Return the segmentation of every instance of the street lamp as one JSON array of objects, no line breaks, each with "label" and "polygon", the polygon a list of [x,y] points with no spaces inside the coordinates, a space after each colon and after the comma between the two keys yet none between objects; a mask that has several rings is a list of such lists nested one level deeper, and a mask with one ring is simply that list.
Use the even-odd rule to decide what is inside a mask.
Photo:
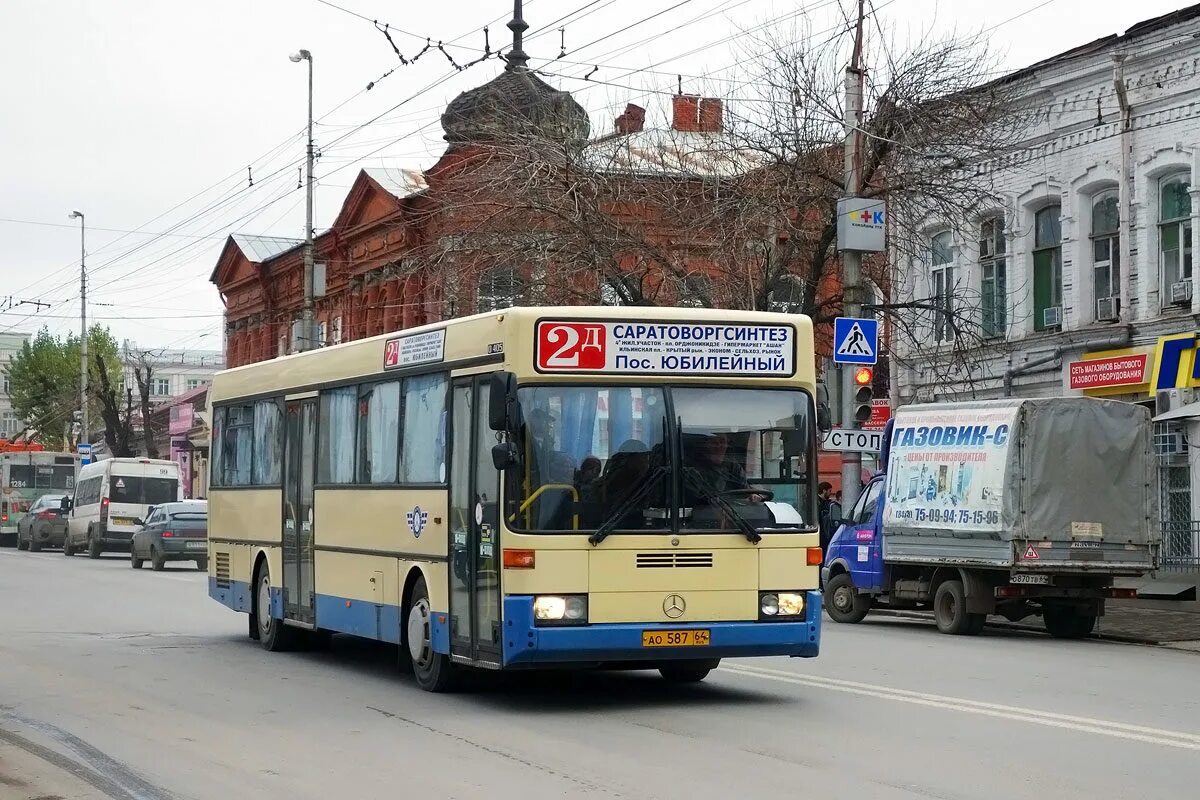
[{"label": "street lamp", "polygon": [[81,261],[80,271],[81,289],[81,341],[80,345],[81,355],[80,373],[81,383],[80,391],[81,413],[80,442],[90,442],[87,395],[88,391],[88,373],[87,352],[88,338],[86,314],[87,293],[85,231],[85,214],[78,210],[71,210],[68,219],[78,219],[80,223]]},{"label": "street lamp", "polygon": [[294,63],[308,61],[308,105],[306,167],[306,229],[304,251],[304,301],[302,317],[302,332],[299,338],[299,350],[312,349],[315,337],[313,307],[314,282],[313,201],[314,182],[313,178],[314,158],[313,127],[313,59],[310,51],[302,49],[288,57]]}]

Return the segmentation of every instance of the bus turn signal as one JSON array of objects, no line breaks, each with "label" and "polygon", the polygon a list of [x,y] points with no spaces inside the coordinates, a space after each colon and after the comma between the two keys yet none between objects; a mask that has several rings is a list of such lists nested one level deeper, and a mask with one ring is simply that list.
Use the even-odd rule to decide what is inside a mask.
[{"label": "bus turn signal", "polygon": [[809,547],[807,550],[807,560],[806,562],[808,566],[821,566],[823,562],[823,553],[821,547]]},{"label": "bus turn signal", "polygon": [[503,549],[503,565],[505,569],[532,569],[535,565],[535,551],[524,549]]}]

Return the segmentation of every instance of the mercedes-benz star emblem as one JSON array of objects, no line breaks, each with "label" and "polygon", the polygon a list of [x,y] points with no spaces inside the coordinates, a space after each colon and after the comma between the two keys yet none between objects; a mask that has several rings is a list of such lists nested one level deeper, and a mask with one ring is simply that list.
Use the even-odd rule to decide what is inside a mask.
[{"label": "mercedes-benz star emblem", "polygon": [[668,618],[677,619],[684,614],[686,607],[686,603],[683,597],[677,594],[670,594],[664,599],[663,606],[664,613]]}]

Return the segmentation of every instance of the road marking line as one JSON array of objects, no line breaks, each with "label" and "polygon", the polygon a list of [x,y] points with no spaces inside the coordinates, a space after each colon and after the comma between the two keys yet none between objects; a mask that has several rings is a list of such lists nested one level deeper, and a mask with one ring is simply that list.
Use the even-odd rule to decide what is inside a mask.
[{"label": "road marking line", "polygon": [[868,684],[793,673],[760,667],[748,667],[740,664],[723,666],[719,670],[771,680],[948,710],[970,713],[1160,745],[1200,751],[1200,734],[1139,726],[1107,720],[1047,712],[1038,710]]}]

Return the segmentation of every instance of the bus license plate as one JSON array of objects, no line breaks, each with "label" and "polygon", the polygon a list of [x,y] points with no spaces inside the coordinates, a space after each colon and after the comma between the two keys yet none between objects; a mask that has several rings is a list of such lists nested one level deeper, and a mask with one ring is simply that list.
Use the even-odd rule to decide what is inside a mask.
[{"label": "bus license plate", "polygon": [[706,628],[696,630],[668,630],[642,631],[642,647],[685,647],[710,646],[710,631]]},{"label": "bus license plate", "polygon": [[1010,576],[1010,584],[1050,585],[1050,576],[1037,574],[1014,574]]}]

